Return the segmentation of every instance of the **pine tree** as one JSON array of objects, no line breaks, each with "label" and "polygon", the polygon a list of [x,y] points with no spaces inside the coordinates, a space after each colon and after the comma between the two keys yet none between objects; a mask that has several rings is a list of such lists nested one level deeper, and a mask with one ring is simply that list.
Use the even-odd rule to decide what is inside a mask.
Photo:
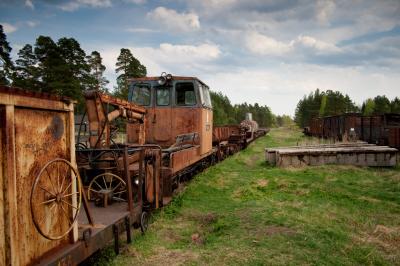
[{"label": "pine tree", "polygon": [[134,57],[129,49],[122,48],[119,55],[117,59],[116,68],[116,73],[120,75],[117,77],[117,81],[118,87],[115,95],[122,98],[127,99],[128,95],[128,78],[135,78],[144,77],[148,74],[145,66],[141,64],[139,60]]},{"label": "pine tree", "polygon": [[61,56],[65,62],[64,71],[70,75],[70,84],[65,84],[68,89],[63,92],[63,96],[64,95],[80,100],[82,93],[90,84],[90,68],[86,61],[86,55],[84,51],[76,40],[72,38],[60,38],[57,43],[59,51]]},{"label": "pine tree", "polygon": [[396,97],[391,101],[390,105],[391,107],[391,111],[392,113],[396,113],[400,114],[400,99],[397,97]]},{"label": "pine tree", "polygon": [[104,92],[108,91],[106,87],[106,86],[109,82],[103,75],[106,68],[102,63],[102,59],[100,53],[96,51],[92,51],[91,55],[87,56],[87,61],[89,65],[90,69],[91,78],[92,86],[93,87],[100,90]]},{"label": "pine tree", "polygon": [[57,45],[50,37],[46,36],[39,36],[36,41],[35,45],[34,52],[38,61],[38,72],[43,85],[40,90],[44,92],[56,94],[60,95],[64,95],[64,91],[68,91],[69,84],[71,83],[71,77],[72,73],[68,72],[67,69],[65,60],[62,57],[59,49]]},{"label": "pine tree", "polygon": [[42,84],[39,80],[39,74],[37,64],[37,59],[30,44],[26,44],[18,53],[19,58],[16,60],[16,64],[15,71],[13,75],[13,86],[14,86],[37,91],[41,91],[40,90]]},{"label": "pine tree", "polygon": [[375,103],[373,99],[368,99],[363,103],[362,114],[366,116],[371,115],[374,113],[375,107]]},{"label": "pine tree", "polygon": [[3,26],[1,24],[0,27],[0,85],[8,85],[9,83],[9,79],[11,78],[13,67],[13,63],[10,57],[10,52],[11,54],[12,49],[7,41],[7,38],[3,30]]},{"label": "pine tree", "polygon": [[373,100],[375,104],[374,109],[374,113],[377,114],[381,114],[388,113],[391,111],[390,102],[386,96],[384,94],[383,96],[377,95]]}]

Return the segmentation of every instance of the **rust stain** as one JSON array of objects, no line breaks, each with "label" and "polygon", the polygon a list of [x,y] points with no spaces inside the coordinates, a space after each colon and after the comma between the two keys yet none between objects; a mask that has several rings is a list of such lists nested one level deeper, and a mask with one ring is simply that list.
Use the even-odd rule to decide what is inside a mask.
[{"label": "rust stain", "polygon": [[54,139],[58,140],[63,136],[64,130],[64,124],[62,119],[57,115],[55,115],[52,119],[51,123],[47,129],[47,131],[49,131],[53,137]]}]

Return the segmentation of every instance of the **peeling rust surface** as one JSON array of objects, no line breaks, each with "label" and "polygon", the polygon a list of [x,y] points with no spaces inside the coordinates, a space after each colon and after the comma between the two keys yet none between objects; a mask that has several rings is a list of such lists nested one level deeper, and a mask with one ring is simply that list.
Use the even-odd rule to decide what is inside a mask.
[{"label": "peeling rust surface", "polygon": [[[16,151],[17,165],[16,165],[18,212],[18,225],[24,225],[19,227],[18,238],[20,241],[20,261],[23,266],[31,261],[36,259],[46,252],[54,248],[69,242],[67,239],[56,241],[50,241],[42,237],[35,229],[31,216],[30,209],[29,194],[35,178],[44,165],[49,161],[55,158],[62,158],[69,159],[67,145],[67,137],[64,133],[64,129],[66,125],[66,113],[63,115],[50,111],[46,112],[42,111],[23,109],[16,109],[15,113]],[[48,225],[55,228],[61,232],[69,227],[65,220],[60,217],[54,217],[52,211],[48,210],[42,213],[37,213],[37,215],[47,221]],[[52,186],[48,180],[47,183],[42,183],[43,187],[49,190]],[[52,169],[49,174],[55,174],[56,169]],[[37,201],[45,201],[45,198],[38,198]]]}]

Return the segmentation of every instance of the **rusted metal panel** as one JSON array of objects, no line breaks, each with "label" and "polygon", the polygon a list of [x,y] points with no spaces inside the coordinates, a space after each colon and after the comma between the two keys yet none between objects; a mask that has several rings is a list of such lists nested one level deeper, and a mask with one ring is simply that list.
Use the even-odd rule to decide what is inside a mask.
[{"label": "rusted metal panel", "polygon": [[323,120],[319,118],[312,118],[310,122],[310,134],[317,137],[322,137],[323,135]]},{"label": "rusted metal panel", "polygon": [[357,139],[361,139],[361,115],[359,114],[350,114],[343,116],[344,120],[342,125],[342,129],[340,133],[342,137],[342,139],[347,139],[351,138],[351,135],[354,134]]},{"label": "rusted metal panel", "polygon": [[172,145],[175,140],[173,133],[173,127],[172,123],[173,111],[169,106],[164,108],[155,108],[151,110],[151,114],[148,116],[151,121],[151,127],[147,129],[149,130],[148,133],[152,135],[152,143],[160,143],[164,146],[168,146]]},{"label": "rusted metal panel", "polygon": [[388,144],[390,147],[394,147],[398,149],[400,149],[400,127],[396,128],[391,128],[389,129]]},{"label": "rusted metal panel", "polygon": [[[15,113],[16,149],[16,158],[20,158],[16,165],[18,212],[18,224],[23,226],[20,227],[18,232],[20,264],[24,265],[36,259],[46,252],[54,248],[69,242],[67,238],[59,241],[50,241],[42,237],[36,230],[33,224],[30,211],[29,192],[33,184],[35,178],[45,163],[55,158],[62,158],[70,160],[70,149],[68,146],[70,134],[68,131],[68,113],[61,114],[54,112],[48,111],[21,109],[17,109]],[[43,213],[37,213],[38,217],[42,217],[47,221],[49,226],[56,227],[61,231],[69,227],[68,222],[63,216],[59,217],[54,217],[49,209]],[[45,198],[39,200],[45,201]],[[52,186],[48,183],[48,187]]]},{"label": "rusted metal panel", "polygon": [[[39,258],[44,254],[73,240],[75,234],[77,239],[77,226],[75,225],[70,235],[60,240],[49,241],[40,235],[34,226],[31,213],[31,205],[30,195],[33,183],[40,170],[47,162],[56,158],[63,158],[74,162],[73,103],[62,98],[49,96],[41,94],[34,94],[18,90],[1,88],[0,92],[1,142],[1,175],[4,197],[2,208],[4,220],[1,225],[3,243],[2,250],[4,257],[5,265],[27,265]],[[57,231],[69,226],[68,222],[59,215],[54,215],[49,209],[43,208],[43,213],[35,212],[36,217],[43,217],[42,221],[45,227],[49,227]],[[73,194],[67,201],[73,206],[75,197]],[[49,181],[40,184],[44,189],[50,187]],[[35,201],[48,200],[44,198]]]},{"label": "rusted metal panel", "polygon": [[386,113],[388,114],[384,114],[385,127],[388,128],[400,128],[400,114],[392,113]]},{"label": "rusted metal panel", "polygon": [[199,146],[195,146],[195,147],[188,148],[186,149],[171,153],[170,156],[170,169],[171,167],[173,173],[177,173],[182,170],[194,164],[212,153],[212,150],[205,154],[199,155],[200,151],[200,147]]},{"label": "rusted metal panel", "polygon": [[195,132],[200,132],[200,143],[201,147],[200,151],[200,155],[209,153],[212,149],[212,143],[213,131],[212,127],[213,123],[213,113],[211,109],[203,109],[205,108],[199,110],[201,110],[201,119],[199,119],[200,125],[198,125],[198,127],[199,131],[192,131]]},{"label": "rusted metal panel", "polygon": [[224,141],[228,141],[229,138],[231,134],[230,127],[228,126],[214,126],[213,129],[213,143],[218,143]]},{"label": "rusted metal panel", "polygon": [[196,162],[197,156],[198,151],[200,147],[193,147],[191,148],[172,153],[170,156],[170,165],[173,170],[174,174],[185,168],[194,162]]}]

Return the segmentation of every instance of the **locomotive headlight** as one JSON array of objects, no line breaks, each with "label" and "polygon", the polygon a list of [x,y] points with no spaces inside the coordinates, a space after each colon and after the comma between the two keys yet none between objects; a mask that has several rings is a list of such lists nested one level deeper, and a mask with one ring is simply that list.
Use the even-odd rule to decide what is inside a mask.
[{"label": "locomotive headlight", "polygon": [[167,80],[167,76],[166,72],[162,72],[160,78],[158,80],[158,84],[162,86],[163,85],[165,84]]},{"label": "locomotive headlight", "polygon": [[163,85],[167,82],[166,81],[165,77],[160,77],[158,80],[158,84],[162,86]]}]

